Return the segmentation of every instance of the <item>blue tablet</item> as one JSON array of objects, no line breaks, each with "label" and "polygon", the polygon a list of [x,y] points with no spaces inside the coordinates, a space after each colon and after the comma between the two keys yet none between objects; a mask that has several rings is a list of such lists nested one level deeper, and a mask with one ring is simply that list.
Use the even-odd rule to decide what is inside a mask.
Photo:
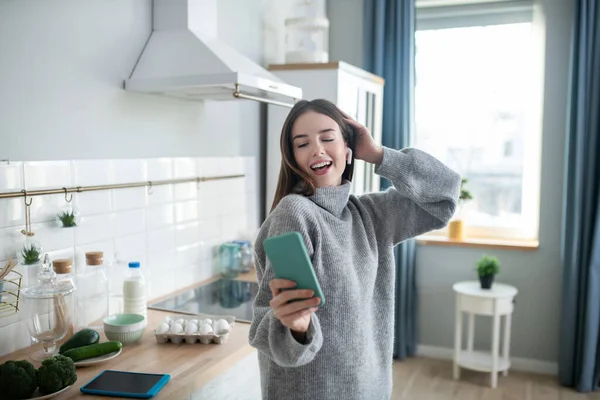
[{"label": "blue tablet", "polygon": [[143,398],[153,398],[172,377],[168,374],[156,374],[133,372],[109,370],[105,370],[79,389],[81,392],[87,394],[118,397]]}]

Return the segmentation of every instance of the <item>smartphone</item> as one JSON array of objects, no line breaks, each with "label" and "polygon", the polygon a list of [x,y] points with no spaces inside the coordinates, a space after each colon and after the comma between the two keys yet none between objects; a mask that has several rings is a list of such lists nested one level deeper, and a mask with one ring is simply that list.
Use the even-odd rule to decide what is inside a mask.
[{"label": "smartphone", "polygon": [[153,398],[172,377],[168,374],[159,374],[109,370],[104,370],[94,378],[80,388],[81,392],[87,394],[118,397],[141,398]]},{"label": "smartphone", "polygon": [[314,296],[320,298],[320,302],[319,307],[325,305],[325,299],[315,273],[305,245],[301,235],[297,231],[284,234],[265,239],[263,245],[268,258],[271,263],[276,278],[290,280],[296,282],[297,286],[291,289],[308,289],[314,291]]}]

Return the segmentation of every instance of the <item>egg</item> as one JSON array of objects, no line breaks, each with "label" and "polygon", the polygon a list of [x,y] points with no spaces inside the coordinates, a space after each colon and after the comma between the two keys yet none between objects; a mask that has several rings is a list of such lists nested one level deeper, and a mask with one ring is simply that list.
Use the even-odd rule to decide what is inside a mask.
[{"label": "egg", "polygon": [[188,323],[192,323],[196,325],[199,325],[199,320],[197,319],[191,319],[186,322]]},{"label": "egg", "polygon": [[186,324],[185,331],[188,334],[192,334],[197,332],[198,328],[198,327],[196,324],[189,322]]},{"label": "egg", "polygon": [[183,325],[184,324],[184,320],[180,318],[178,319],[176,319],[175,322],[176,323]]},{"label": "egg", "polygon": [[212,327],[208,324],[202,323],[199,328],[199,330],[200,334],[204,335],[213,333],[213,331]]},{"label": "egg", "polygon": [[200,324],[207,324],[212,326],[213,323],[211,319],[205,319],[200,321]]},{"label": "egg", "polygon": [[219,319],[219,320],[215,322],[215,330],[217,334],[227,333],[229,331],[230,327],[228,322],[224,319]]},{"label": "egg", "polygon": [[183,328],[182,324],[175,322],[172,326],[171,328],[171,332],[174,333],[181,333],[183,332]]},{"label": "egg", "polygon": [[163,334],[169,331],[169,326],[166,322],[162,322],[156,330],[157,333],[159,334]]}]

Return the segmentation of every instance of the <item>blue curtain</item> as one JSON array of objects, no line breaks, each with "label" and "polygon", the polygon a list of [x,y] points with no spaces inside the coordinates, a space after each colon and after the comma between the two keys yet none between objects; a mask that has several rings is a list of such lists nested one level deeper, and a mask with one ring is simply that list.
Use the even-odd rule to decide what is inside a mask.
[{"label": "blue curtain", "polygon": [[[366,69],[385,79],[383,106],[382,140],[384,145],[397,150],[412,145],[414,90],[414,45],[415,15],[414,0],[366,0],[364,4],[364,64]],[[417,302],[415,267],[415,240],[409,240],[395,247],[395,254],[397,266],[396,299],[396,316],[394,358],[402,359],[415,354],[417,339]],[[382,179],[381,189],[385,191],[390,185],[389,180]]]},{"label": "blue curtain", "polygon": [[563,230],[563,263],[564,267],[563,288],[563,305],[560,343],[559,376],[561,384],[575,388],[579,391],[586,392],[598,389],[600,368],[600,157],[600,3],[596,0],[576,0],[570,77],[569,122],[567,127],[565,204]]}]

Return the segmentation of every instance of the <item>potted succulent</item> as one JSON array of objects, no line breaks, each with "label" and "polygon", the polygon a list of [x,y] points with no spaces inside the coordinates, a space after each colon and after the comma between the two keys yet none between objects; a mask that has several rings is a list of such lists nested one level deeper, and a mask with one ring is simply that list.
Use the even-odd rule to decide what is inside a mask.
[{"label": "potted succulent", "polygon": [[487,255],[483,255],[476,263],[477,267],[477,271],[482,289],[491,289],[493,284],[494,278],[499,272],[500,265],[499,261],[496,257]]},{"label": "potted succulent", "polygon": [[66,228],[75,227],[77,226],[76,216],[74,212],[71,210],[67,210],[60,212],[57,216],[58,220],[62,223],[62,227]]},{"label": "potted succulent", "polygon": [[41,246],[36,241],[27,240],[23,246],[19,256],[20,263],[24,265],[32,265],[41,263],[41,258],[43,250]]},{"label": "potted succulent", "polygon": [[458,208],[453,219],[450,222],[448,228],[448,234],[450,239],[459,241],[464,239],[464,230],[463,211],[465,205],[468,201],[473,199],[471,192],[464,187],[468,182],[468,178],[462,178],[458,203]]},{"label": "potted succulent", "polygon": [[56,219],[60,226],[64,228],[70,228],[77,227],[80,220],[80,214],[78,210],[75,206],[69,204],[58,212]]},{"label": "potted succulent", "polygon": [[17,255],[20,264],[25,266],[25,270],[28,276],[26,284],[31,285],[37,283],[37,277],[42,268],[42,263],[43,249],[40,243],[29,238],[27,238]]}]

